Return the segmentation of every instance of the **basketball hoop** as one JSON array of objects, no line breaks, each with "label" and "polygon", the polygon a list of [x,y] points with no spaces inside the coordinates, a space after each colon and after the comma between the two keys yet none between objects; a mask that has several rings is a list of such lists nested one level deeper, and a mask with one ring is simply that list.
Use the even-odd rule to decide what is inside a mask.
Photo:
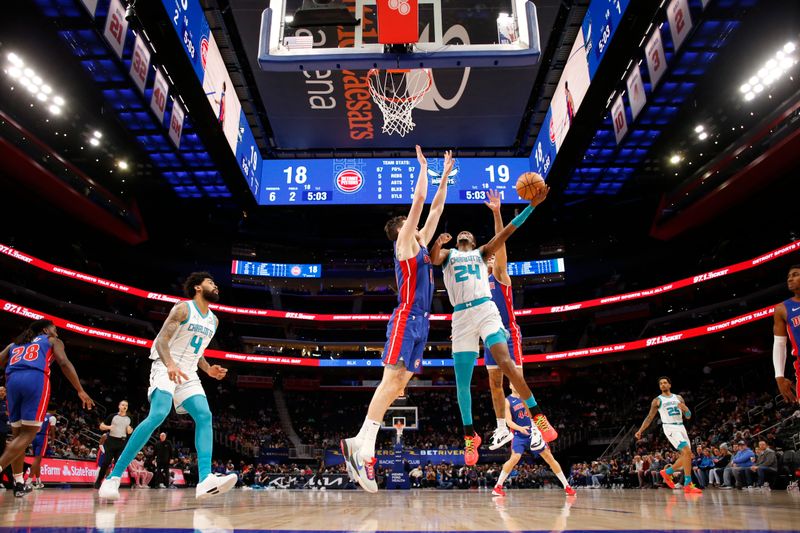
[{"label": "basketball hoop", "polygon": [[405,425],[404,421],[398,420],[394,422],[393,426],[396,432],[396,443],[400,443]]},{"label": "basketball hoop", "polygon": [[373,99],[381,110],[385,121],[381,132],[391,135],[397,132],[401,137],[412,131],[415,125],[412,116],[413,109],[419,104],[432,85],[431,69],[391,69],[385,70],[371,69],[367,76],[370,92]]}]

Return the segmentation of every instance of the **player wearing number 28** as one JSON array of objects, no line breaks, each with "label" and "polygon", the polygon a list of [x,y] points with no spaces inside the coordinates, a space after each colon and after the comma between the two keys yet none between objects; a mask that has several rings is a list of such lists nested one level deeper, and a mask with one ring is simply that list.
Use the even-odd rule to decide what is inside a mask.
[{"label": "player wearing number 28", "polygon": [[0,458],[0,472],[11,464],[15,482],[14,495],[21,498],[28,491],[24,486],[22,471],[25,451],[34,439],[45,418],[50,396],[50,365],[55,359],[64,374],[77,392],[84,408],[91,409],[94,403],[82,387],[76,371],[66,355],[63,342],[59,339],[56,326],[49,320],[44,319],[35,321],[0,353],[0,366],[4,366],[7,360],[6,377],[8,411],[13,437]]},{"label": "player wearing number 28", "polygon": [[150,407],[149,415],[132,433],[109,478],[104,481],[99,490],[99,497],[103,499],[119,499],[118,490],[122,474],[153,433],[169,414],[173,405],[178,414],[189,414],[196,423],[195,442],[198,459],[199,482],[196,489],[196,498],[201,499],[228,491],[236,485],[237,475],[218,476],[211,473],[211,459],[213,443],[212,419],[205,393],[197,372],[198,368],[213,378],[220,380],[225,377],[228,370],[218,365],[210,365],[202,355],[213,337],[219,322],[209,308],[209,304],[219,300],[219,291],[211,275],[205,272],[191,273],[184,284],[185,295],[191,300],[179,302],[172,309],[154,342],[150,357],[153,361],[151,369],[148,396]]},{"label": "player wearing number 28", "polygon": [[470,388],[474,365],[479,353],[479,339],[489,349],[497,366],[519,392],[536,425],[540,429],[545,441],[553,441],[558,435],[542,413],[530,389],[509,354],[508,341],[509,335],[503,324],[499,311],[492,298],[486,263],[547,196],[550,188],[542,187],[533,198],[529,206],[483,246],[477,247],[474,235],[465,231],[458,234],[456,248],[448,250],[441,247],[452,239],[449,234],[443,234],[437,240],[431,252],[432,264],[442,265],[445,284],[454,311],[452,321],[452,346],[457,388],[457,396],[465,437],[465,464],[470,465],[476,464],[481,440],[473,429],[471,393]]}]

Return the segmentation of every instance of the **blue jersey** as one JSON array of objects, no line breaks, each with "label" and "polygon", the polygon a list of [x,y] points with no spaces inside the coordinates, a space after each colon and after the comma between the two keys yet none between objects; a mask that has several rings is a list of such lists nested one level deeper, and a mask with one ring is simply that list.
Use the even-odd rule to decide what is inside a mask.
[{"label": "blue jersey", "polygon": [[395,246],[394,264],[398,293],[398,309],[402,312],[415,312],[424,314],[430,312],[434,287],[432,263],[427,249],[421,246],[419,251],[414,257],[401,261],[397,259]]},{"label": "blue jersey", "polygon": [[50,372],[50,365],[54,358],[53,347],[47,335],[42,335],[34,338],[30,343],[20,345],[12,344],[9,353],[9,359],[6,371],[7,376],[19,370],[38,370],[49,376]]},{"label": "blue jersey", "polygon": [[784,306],[786,310],[786,318],[787,332],[792,348],[792,354],[796,357],[794,365],[796,374],[800,376],[800,301],[789,299],[784,302]]},{"label": "blue jersey", "polygon": [[522,427],[531,428],[532,422],[525,404],[521,399],[509,394],[507,397],[513,422]]}]

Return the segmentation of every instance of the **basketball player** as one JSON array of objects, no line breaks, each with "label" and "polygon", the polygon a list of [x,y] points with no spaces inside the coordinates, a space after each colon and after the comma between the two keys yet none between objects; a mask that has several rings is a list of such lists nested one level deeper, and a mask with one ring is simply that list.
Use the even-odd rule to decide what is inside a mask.
[{"label": "basketball player", "polygon": [[561,483],[567,496],[576,496],[576,491],[569,485],[560,465],[553,455],[537,427],[533,425],[527,409],[516,389],[511,384],[511,395],[504,399],[504,415],[507,426],[514,430],[511,457],[504,465],[496,484],[492,492],[492,496],[504,497],[503,484],[520,460],[527,449],[535,456],[540,456],[545,460]]},{"label": "basketball player", "polygon": [[[508,349],[514,363],[521,374],[523,366],[522,353],[521,332],[516,320],[513,309],[513,299],[511,279],[507,271],[507,258],[505,242],[498,249],[496,253],[487,259],[488,280],[492,298],[499,311],[504,328],[509,332]],[[505,401],[503,386],[503,373],[499,369],[493,358],[490,350],[484,344],[484,361],[488,374],[493,406],[496,416],[497,426],[491,438],[490,450],[494,450],[499,448],[512,440],[514,436],[507,427],[505,413]],[[489,201],[484,203],[493,213],[495,234],[500,233],[503,228],[502,216],[500,212],[501,200],[500,195],[495,191],[488,191]]]},{"label": "basketball player", "polygon": [[48,439],[51,428],[55,427],[57,420],[55,416],[50,413],[46,413],[43,422],[32,443],[33,459],[28,483],[33,490],[39,490],[44,488],[44,484],[40,481],[41,467],[41,462],[47,451]]},{"label": "basketball player", "polygon": [[59,339],[56,327],[50,320],[42,319],[34,322],[0,353],[0,365],[8,364],[6,368],[6,380],[9,420],[12,427],[12,438],[0,458],[0,472],[11,464],[14,480],[14,496],[21,497],[28,492],[24,485],[22,471],[25,451],[34,439],[44,419],[50,395],[50,384],[49,379],[51,362],[55,359],[65,376],[76,391],[84,409],[91,409],[95,403],[84,390],[74,367],[67,357],[64,348],[64,343]]},{"label": "basketball player", "polygon": [[510,356],[507,342],[510,336],[504,327],[497,307],[492,300],[485,258],[492,256],[528,217],[537,205],[544,201],[549,191],[549,187],[542,187],[524,210],[486,244],[477,248],[473,234],[465,231],[458,234],[456,249],[443,249],[442,245],[450,240],[449,235],[440,236],[431,252],[433,265],[442,265],[445,283],[450,301],[454,308],[452,320],[452,347],[457,389],[457,396],[465,437],[465,463],[469,466],[476,464],[481,438],[475,433],[472,423],[471,380],[481,338],[491,352],[494,362],[525,399],[525,405],[532,410],[533,420],[548,443],[558,436],[543,414],[522,375],[517,370]]},{"label": "basketball player", "polygon": [[384,367],[382,379],[371,400],[366,418],[359,433],[354,437],[342,440],[340,444],[349,475],[367,492],[377,492],[377,484],[375,480],[375,441],[386,411],[391,404],[401,395],[413,374],[422,372],[422,359],[428,336],[431,305],[434,286],[431,259],[427,249],[437,227],[446,200],[448,177],[454,163],[451,152],[445,152],[442,177],[425,223],[420,231],[418,227],[428,190],[427,161],[420,147],[416,146],[420,172],[414,192],[412,204],[407,217],[395,217],[389,220],[385,226],[386,235],[394,244],[394,261],[398,292],[398,303],[387,326],[387,339],[382,360]]},{"label": "basketball player", "polygon": [[650,426],[657,412],[661,418],[663,430],[668,440],[681,454],[679,459],[673,464],[660,471],[660,475],[669,488],[674,489],[675,484],[672,478],[674,471],[683,469],[684,475],[684,492],[688,494],[701,494],[702,490],[694,486],[691,480],[693,454],[689,445],[689,438],[683,423],[683,418],[690,419],[691,412],[680,395],[671,394],[671,380],[667,377],[661,377],[658,381],[661,394],[651,402],[651,408],[640,428],[635,434],[636,440],[641,439],[642,433]]},{"label": "basketball player", "polygon": [[228,370],[218,365],[210,365],[202,355],[216,332],[218,321],[208,305],[219,300],[219,291],[211,275],[206,272],[196,272],[189,275],[184,284],[184,294],[191,300],[175,303],[153,344],[150,357],[153,361],[151,369],[148,395],[150,410],[148,415],[133,432],[109,477],[103,481],[98,494],[101,499],[115,500],[119,498],[119,487],[122,474],[156,429],[167,417],[174,405],[177,414],[189,414],[195,422],[195,443],[198,459],[199,482],[196,488],[196,498],[201,499],[232,490],[237,481],[237,474],[218,476],[211,473],[211,459],[213,444],[212,420],[206,396],[197,372],[198,367],[211,377],[220,380],[225,377]]},{"label": "basketball player", "polygon": [[225,113],[225,101],[226,83],[227,82],[223,81],[219,100],[215,99],[215,103],[219,105],[218,122],[221,127],[224,127]]},{"label": "basketball player", "polygon": [[784,376],[786,361],[787,336],[791,341],[792,353],[795,357],[794,365],[796,378],[800,376],[800,265],[793,265],[789,270],[787,281],[787,287],[795,296],[775,306],[773,332],[774,336],[773,351],[773,361],[776,381],[780,393],[787,402],[792,403],[796,402],[800,396],[800,388],[796,393],[792,382]]},{"label": "basketball player", "polygon": [[118,413],[108,415],[104,421],[100,423],[99,429],[104,432],[108,432],[106,439],[104,441],[104,449],[102,461],[99,462],[99,470],[94,485],[94,489],[99,489],[110,465],[118,460],[125,446],[126,439],[133,431],[131,424],[131,420],[127,413],[128,409],[128,401],[122,400],[118,405]]}]

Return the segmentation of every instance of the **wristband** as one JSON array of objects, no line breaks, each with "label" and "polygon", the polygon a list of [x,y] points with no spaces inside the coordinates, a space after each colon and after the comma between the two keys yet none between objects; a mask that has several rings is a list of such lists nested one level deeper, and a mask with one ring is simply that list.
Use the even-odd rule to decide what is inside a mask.
[{"label": "wristband", "polygon": [[684,412],[684,416],[687,420],[688,419],[691,417],[691,412],[692,411],[688,410]]},{"label": "wristband", "polygon": [[524,210],[511,221],[511,224],[517,228],[521,226],[533,211],[535,209],[529,204]]}]

